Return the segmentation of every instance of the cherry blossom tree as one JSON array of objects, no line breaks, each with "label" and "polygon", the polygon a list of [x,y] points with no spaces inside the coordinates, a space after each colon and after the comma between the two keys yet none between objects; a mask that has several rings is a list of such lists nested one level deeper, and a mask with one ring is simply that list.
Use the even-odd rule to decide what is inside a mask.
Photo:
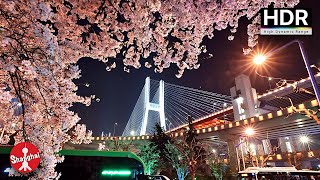
[{"label": "cherry blossom tree", "polygon": [[83,124],[77,124],[74,128],[74,129],[71,133],[71,140],[70,138],[71,143],[76,144],[88,144],[92,142],[92,130],[87,131],[86,128],[87,127]]},{"label": "cherry blossom tree", "polygon": [[[42,153],[41,167],[31,178],[38,179],[51,179],[58,176],[54,169],[57,162],[61,161],[57,153],[70,138],[68,132],[80,119],[77,114],[68,109],[75,103],[82,103],[89,106],[93,97],[80,97],[76,93],[78,87],[71,81],[80,77],[80,71],[76,63],[80,57],[91,57],[102,61],[106,66],[107,71],[114,69],[121,59],[125,71],[130,73],[130,68],[139,68],[143,65],[147,68],[154,68],[155,72],[159,73],[172,64],[176,64],[179,70],[176,76],[180,78],[186,69],[198,69],[200,65],[198,61],[198,55],[206,52],[206,47],[201,44],[204,37],[212,38],[215,30],[230,29],[229,41],[233,39],[238,26],[240,17],[247,17],[251,22],[248,26],[248,49],[243,49],[246,54],[257,44],[260,16],[257,12],[262,8],[270,6],[277,7],[294,7],[300,0],[195,0],[134,0],[130,1],[116,0],[57,0],[53,1],[37,0],[5,0],[0,2],[0,117],[3,122],[5,133],[0,142],[6,143],[8,135],[16,133],[15,142],[29,141],[35,144]],[[151,63],[146,58],[152,59]]]},{"label": "cherry blossom tree", "polygon": [[137,148],[135,142],[131,140],[120,140],[116,137],[114,137],[114,138],[106,140],[100,143],[98,143],[98,149],[96,150],[103,151],[128,151],[136,153],[140,152],[139,151]]},{"label": "cherry blossom tree", "polygon": [[26,1],[0,1],[0,8],[0,85],[1,96],[0,105],[0,116],[3,123],[6,134],[15,134],[15,144],[24,141],[29,141],[35,144],[41,152],[41,161],[40,168],[33,174],[31,178],[36,179],[51,179],[57,176],[55,169],[56,163],[61,162],[61,157],[57,154],[61,149],[63,144],[69,140],[68,131],[79,121],[79,117],[73,112],[69,110],[73,103],[78,102],[90,105],[90,98],[84,98],[76,95],[77,86],[71,80],[79,77],[80,72],[74,61],[70,61],[71,57],[73,53],[68,53],[58,47],[58,42],[49,28],[39,22],[41,16],[41,7],[33,6],[37,3],[31,4]]}]

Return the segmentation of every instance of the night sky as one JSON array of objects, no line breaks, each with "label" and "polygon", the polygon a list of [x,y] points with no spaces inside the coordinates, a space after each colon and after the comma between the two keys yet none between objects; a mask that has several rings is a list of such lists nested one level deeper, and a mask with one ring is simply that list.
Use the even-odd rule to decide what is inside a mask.
[{"label": "night sky", "polygon": [[[92,105],[88,107],[82,105],[76,104],[71,109],[79,114],[82,119],[79,123],[87,124],[87,128],[93,130],[93,135],[100,135],[103,130],[106,133],[113,132],[114,123],[117,123],[115,135],[121,135],[144,85],[144,80],[149,75],[151,79],[160,80],[170,83],[223,94],[230,95],[229,89],[234,85],[234,78],[242,73],[250,76],[252,85],[260,94],[269,89],[269,84],[267,80],[257,76],[254,72],[250,57],[243,55],[242,48],[246,48],[247,42],[246,27],[249,23],[243,18],[233,41],[229,41],[227,38],[230,33],[229,29],[220,31],[215,31],[215,37],[212,39],[204,38],[203,44],[207,45],[208,53],[200,55],[199,59],[203,59],[199,61],[201,65],[198,70],[186,70],[183,76],[179,79],[175,76],[177,69],[173,63],[169,69],[165,69],[163,73],[159,74],[154,73],[154,69],[148,69],[143,66],[138,70],[131,68],[129,73],[124,72],[121,58],[117,60],[117,68],[109,72],[105,70],[105,65],[101,62],[88,58],[82,58],[77,62],[81,69],[82,77],[74,81],[79,87],[77,94],[84,96],[95,94],[100,100],[100,102],[92,102]],[[304,46],[308,55],[311,64],[316,64],[320,65],[320,7],[317,0],[302,0],[296,8],[312,8],[312,20],[313,36],[260,36],[258,45],[254,50],[262,49],[266,51],[282,45],[294,39],[298,39],[304,42]],[[298,80],[308,76],[297,44],[294,44],[274,55],[263,69],[258,69],[259,73],[276,77]],[[210,53],[214,56],[209,59],[204,59]],[[88,88],[84,86],[85,82],[91,84]],[[274,83],[270,84],[274,87]]]}]

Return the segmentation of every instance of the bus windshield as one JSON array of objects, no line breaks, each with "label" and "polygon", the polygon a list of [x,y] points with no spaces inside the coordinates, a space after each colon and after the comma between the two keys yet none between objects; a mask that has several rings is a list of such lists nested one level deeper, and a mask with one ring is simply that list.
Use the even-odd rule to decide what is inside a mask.
[{"label": "bus windshield", "polygon": [[137,179],[137,176],[144,173],[143,170],[143,162],[135,155],[129,152],[112,152],[100,151],[78,150],[62,150],[60,154],[64,155],[65,159],[63,163],[57,164],[56,170],[62,174],[61,179],[108,179],[112,178],[114,180],[130,180]]}]

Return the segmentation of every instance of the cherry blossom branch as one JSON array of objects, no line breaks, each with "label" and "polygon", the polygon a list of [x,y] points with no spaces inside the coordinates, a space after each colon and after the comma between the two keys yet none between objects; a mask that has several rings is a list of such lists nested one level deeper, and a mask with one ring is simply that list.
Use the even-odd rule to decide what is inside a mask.
[{"label": "cherry blossom branch", "polygon": [[[275,84],[278,86],[274,89],[277,89],[281,87],[289,85],[290,86],[293,88],[293,92],[297,93],[300,92],[306,93],[308,94],[315,95],[314,93],[309,91],[304,88],[298,87],[298,82],[293,80],[286,80],[282,78],[277,78],[266,76],[259,74],[256,70],[257,75],[258,75],[263,78],[267,78],[269,80],[270,78],[279,80],[280,81]],[[280,99],[285,99],[289,101],[290,103],[290,108],[292,108],[293,112],[302,114],[312,119],[318,123],[319,125],[320,123],[320,119],[318,118],[318,114],[320,111],[320,109],[314,110],[305,108],[301,109],[295,107],[291,99],[292,98],[286,97],[274,96],[275,98]],[[318,69],[320,69],[316,66],[312,66],[314,67]],[[287,116],[288,117],[293,114],[292,113]],[[279,107],[282,109],[283,109],[283,107]],[[280,82],[280,86],[278,83]],[[293,83],[288,83],[291,82]]]},{"label": "cherry blossom branch", "polygon": [[[23,138],[26,142],[27,140],[25,128],[25,124],[24,119],[25,115],[24,102],[22,96],[21,96],[19,80],[18,81],[16,71],[15,74],[12,74],[10,71],[9,73],[12,84],[13,88],[14,87],[16,95],[17,95],[19,100],[21,104],[23,120],[22,121],[22,126]],[[17,83],[17,87],[15,82],[15,80],[14,82],[14,78],[15,76]]]},{"label": "cherry blossom branch", "polygon": [[273,151],[269,153],[266,158],[265,157],[261,163],[261,167],[264,167],[265,163],[267,162],[269,158],[275,156],[277,151],[280,147],[278,146],[274,146],[272,150]]}]

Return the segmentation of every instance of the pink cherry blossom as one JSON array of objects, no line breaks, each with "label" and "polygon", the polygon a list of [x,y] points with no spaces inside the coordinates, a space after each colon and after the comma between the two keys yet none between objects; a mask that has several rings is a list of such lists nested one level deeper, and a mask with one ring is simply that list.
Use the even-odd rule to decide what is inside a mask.
[{"label": "pink cherry blossom", "polygon": [[[31,179],[52,179],[62,175],[56,173],[54,168],[56,164],[64,160],[57,154],[62,148],[63,144],[69,141],[76,143],[86,143],[92,132],[86,130],[84,125],[75,125],[80,119],[77,114],[68,109],[75,103],[81,103],[90,106],[92,97],[81,97],[76,94],[78,87],[71,81],[80,77],[80,70],[76,63],[80,57],[91,57],[103,62],[107,71],[112,71],[119,63],[123,63],[127,72],[132,68],[140,68],[142,63],[146,68],[154,68],[155,72],[160,73],[173,64],[179,68],[176,77],[181,78],[185,70],[197,69],[201,66],[198,56],[207,50],[202,44],[203,37],[213,38],[216,30],[230,29],[231,35],[227,38],[232,41],[239,25],[239,18],[246,17],[251,23],[247,26],[248,42],[248,47],[242,47],[246,55],[257,44],[260,25],[260,18],[258,11],[271,5],[275,7],[293,7],[298,4],[300,0],[238,0],[213,1],[205,0],[192,1],[188,0],[172,0],[168,1],[154,0],[134,0],[128,1],[114,0],[110,1],[92,0],[69,0],[65,1],[43,0],[5,0],[0,2],[0,118],[4,122],[5,134],[0,143],[6,143],[8,135],[15,133],[16,143],[27,140],[35,144],[40,150],[42,155],[41,166]],[[153,63],[143,63],[142,58],[152,58]],[[74,126],[76,130],[70,135],[70,131]],[[124,56],[123,60],[119,60],[119,56]],[[108,61],[115,58],[113,62]]]}]

